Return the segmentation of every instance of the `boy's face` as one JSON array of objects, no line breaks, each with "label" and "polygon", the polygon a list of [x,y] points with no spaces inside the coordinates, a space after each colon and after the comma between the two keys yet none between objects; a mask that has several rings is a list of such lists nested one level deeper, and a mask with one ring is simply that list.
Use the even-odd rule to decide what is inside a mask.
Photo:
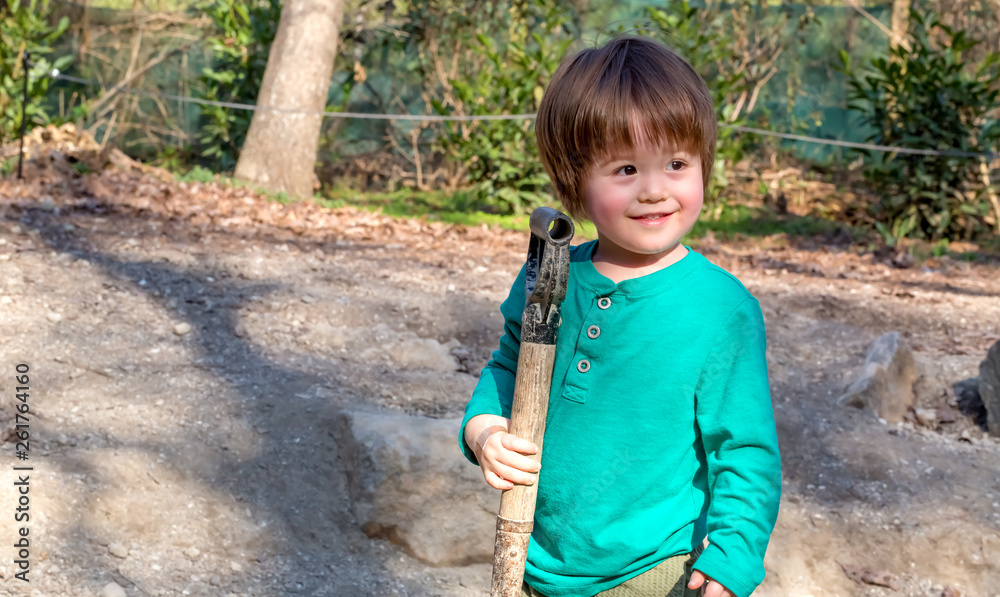
[{"label": "boy's face", "polygon": [[647,267],[659,264],[665,267],[685,253],[679,242],[694,227],[703,204],[703,180],[699,154],[670,147],[655,147],[643,142],[633,149],[626,148],[612,153],[599,161],[589,170],[583,181],[584,204],[599,236],[598,251],[602,260],[624,267]]}]

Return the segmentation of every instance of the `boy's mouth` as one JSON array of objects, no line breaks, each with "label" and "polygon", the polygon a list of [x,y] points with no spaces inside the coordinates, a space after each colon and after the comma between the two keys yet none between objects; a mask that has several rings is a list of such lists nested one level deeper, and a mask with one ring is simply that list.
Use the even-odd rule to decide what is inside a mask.
[{"label": "boy's mouth", "polygon": [[648,214],[640,216],[632,216],[631,219],[642,221],[654,221],[666,218],[672,214],[664,213],[657,213],[653,214]]}]

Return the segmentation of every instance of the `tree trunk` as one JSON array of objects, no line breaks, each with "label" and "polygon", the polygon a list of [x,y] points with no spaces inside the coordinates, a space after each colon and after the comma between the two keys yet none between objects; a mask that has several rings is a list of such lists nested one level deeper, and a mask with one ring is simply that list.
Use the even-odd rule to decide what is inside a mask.
[{"label": "tree trunk", "polygon": [[891,28],[893,36],[891,44],[893,46],[904,44],[907,37],[907,33],[909,22],[909,16],[911,0],[893,0],[891,22]]},{"label": "tree trunk", "polygon": [[[276,36],[272,45],[252,121],[235,170],[235,177],[299,197],[311,197],[316,177],[314,170],[323,111],[326,105],[342,17],[342,0],[285,0]],[[304,111],[310,114],[284,112],[279,110]]]}]

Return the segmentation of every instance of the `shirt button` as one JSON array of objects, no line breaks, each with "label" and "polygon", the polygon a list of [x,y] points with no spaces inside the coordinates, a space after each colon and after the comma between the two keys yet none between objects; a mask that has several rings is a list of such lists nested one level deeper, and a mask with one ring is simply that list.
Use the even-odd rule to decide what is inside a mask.
[{"label": "shirt button", "polygon": [[588,337],[592,339],[598,338],[601,332],[600,327],[593,325],[588,328],[587,333]]},{"label": "shirt button", "polygon": [[591,363],[586,359],[582,359],[578,362],[577,366],[578,372],[585,373],[591,369]]},{"label": "shirt button", "polygon": [[611,305],[611,299],[607,297],[601,297],[597,302],[599,308],[603,310],[608,309]]}]

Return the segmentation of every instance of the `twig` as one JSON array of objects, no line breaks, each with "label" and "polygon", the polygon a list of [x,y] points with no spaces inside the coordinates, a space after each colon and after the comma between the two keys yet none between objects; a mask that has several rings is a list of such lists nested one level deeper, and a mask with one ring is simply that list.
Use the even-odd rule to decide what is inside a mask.
[{"label": "twig", "polygon": [[139,26],[134,34],[130,59],[125,76],[126,79],[131,76],[133,70],[138,59],[139,50],[140,50],[144,31],[142,26]]},{"label": "twig", "polygon": [[[749,114],[753,109],[757,100],[760,89],[778,72],[778,68],[772,65],[770,72],[764,77],[756,83],[754,89],[747,107],[746,113]],[[780,54],[781,50],[777,53]]]},{"label": "twig", "polygon": [[151,69],[173,55],[187,50],[195,44],[193,43],[168,51],[163,52],[159,56],[148,62],[136,72],[119,82],[116,86],[111,88],[108,92],[96,101],[93,105],[88,108],[88,112],[93,113],[103,106],[117,94]]},{"label": "twig", "polygon": [[992,187],[988,167],[985,158],[980,158],[980,172],[984,186],[993,208],[995,220],[994,227],[997,234],[1000,234],[1000,199],[995,191]]},{"label": "twig", "polygon": [[733,111],[729,119],[730,122],[736,122],[742,110],[744,104],[747,98],[747,91],[748,90],[744,89],[741,94]]},{"label": "twig", "polygon": [[103,151],[109,140],[117,119],[119,112],[117,109],[113,113],[99,147],[99,152],[103,152]]},{"label": "twig", "polygon": [[88,371],[108,378],[113,379],[114,376],[104,371],[103,371],[83,365],[71,360],[67,360],[66,362],[74,367]]},{"label": "twig", "polygon": [[857,0],[847,0],[848,4],[876,26],[892,40],[897,44],[902,46],[905,50],[910,50],[910,46],[907,40],[895,34],[881,22],[862,7]]},{"label": "twig", "polygon": [[418,126],[411,129],[411,137],[414,155],[414,161],[416,168],[416,183],[418,189],[423,189],[423,178],[420,154],[418,146],[418,139],[422,128]]},{"label": "twig", "polygon": [[94,57],[114,67],[113,61],[108,57],[101,53],[97,52],[92,49],[88,49],[88,57]]}]

